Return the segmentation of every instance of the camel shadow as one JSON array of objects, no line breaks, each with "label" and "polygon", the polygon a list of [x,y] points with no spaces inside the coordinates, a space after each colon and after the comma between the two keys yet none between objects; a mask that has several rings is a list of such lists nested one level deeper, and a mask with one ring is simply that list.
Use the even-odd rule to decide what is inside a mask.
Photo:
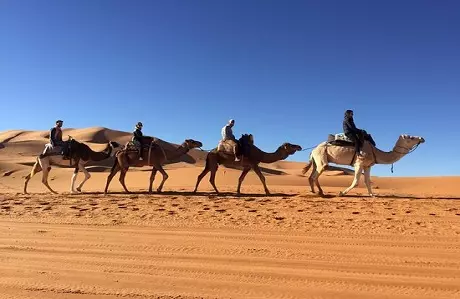
[{"label": "camel shadow", "polygon": [[378,195],[375,197],[371,197],[367,195],[350,195],[346,194],[348,195],[338,196],[332,196],[330,197],[345,198],[360,198],[377,199],[381,198],[388,199],[408,199],[417,200],[417,199],[421,200],[430,199],[451,200],[460,200],[460,197],[455,197],[447,196],[449,197],[443,196],[424,196],[404,195]]},{"label": "camel shadow", "polygon": [[[204,192],[182,191],[164,191],[160,193],[156,192],[149,193],[148,191],[136,191],[128,193],[122,191],[108,192],[106,196],[115,195],[123,195],[127,196],[134,195],[153,195],[176,196],[186,196],[190,197],[197,196],[201,197],[205,196],[216,197],[230,197],[235,198],[252,197],[256,197],[260,198],[265,197],[292,197],[297,196],[297,194],[273,193],[269,195],[263,194],[250,194],[242,193],[239,195],[233,192],[222,192],[218,193],[212,192]],[[74,194],[71,196],[100,195],[105,195],[103,192],[83,192],[78,194]]]}]

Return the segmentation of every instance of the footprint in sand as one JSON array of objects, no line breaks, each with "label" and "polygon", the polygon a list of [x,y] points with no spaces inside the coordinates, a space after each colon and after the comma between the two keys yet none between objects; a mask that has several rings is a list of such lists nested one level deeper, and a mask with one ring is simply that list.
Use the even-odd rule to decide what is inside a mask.
[{"label": "footprint in sand", "polygon": [[248,210],[248,212],[253,213],[257,212],[257,210],[255,209],[251,209],[253,210]]},{"label": "footprint in sand", "polygon": [[214,211],[221,213],[223,213],[227,211],[224,209],[218,209]]},{"label": "footprint in sand", "polygon": [[284,217],[275,217],[275,220],[280,220],[278,221],[283,220],[286,218]]},{"label": "footprint in sand", "polygon": [[360,214],[360,212],[355,211],[353,212],[351,213],[353,214]]}]

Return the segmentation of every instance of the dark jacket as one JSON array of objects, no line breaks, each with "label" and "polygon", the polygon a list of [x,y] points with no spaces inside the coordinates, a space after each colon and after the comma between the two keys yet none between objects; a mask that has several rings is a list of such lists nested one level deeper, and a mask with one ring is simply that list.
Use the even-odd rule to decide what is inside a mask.
[{"label": "dark jacket", "polygon": [[354,121],[352,117],[345,117],[343,121],[343,131],[345,135],[354,134],[359,134],[359,130],[355,125]]},{"label": "dark jacket", "polygon": [[63,144],[62,135],[62,130],[55,127],[53,127],[50,131],[50,142],[52,146],[61,145]]},{"label": "dark jacket", "polygon": [[136,129],[133,133],[133,140],[135,140],[141,143],[142,143],[142,139],[143,135],[141,130],[140,129]]}]

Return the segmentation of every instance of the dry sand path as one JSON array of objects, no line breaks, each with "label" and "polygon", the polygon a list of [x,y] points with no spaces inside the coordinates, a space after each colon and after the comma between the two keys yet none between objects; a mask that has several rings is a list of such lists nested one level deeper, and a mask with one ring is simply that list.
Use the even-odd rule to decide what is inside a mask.
[{"label": "dry sand path", "polygon": [[460,204],[457,200],[383,198],[370,201],[366,198],[324,199],[302,196],[257,197],[207,196],[114,195],[107,197],[97,195],[59,196],[37,195],[27,196],[5,195],[0,201],[0,298],[299,298],[460,298]]}]

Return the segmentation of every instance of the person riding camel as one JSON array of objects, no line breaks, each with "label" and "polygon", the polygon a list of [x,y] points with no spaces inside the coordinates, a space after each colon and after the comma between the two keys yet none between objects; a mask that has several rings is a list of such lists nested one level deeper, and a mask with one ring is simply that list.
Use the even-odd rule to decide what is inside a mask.
[{"label": "person riding camel", "polygon": [[63,141],[62,136],[62,129],[63,121],[61,120],[57,120],[54,127],[50,129],[49,143],[51,144],[53,148],[56,147],[61,147],[61,156],[62,154],[64,160],[66,160],[70,159],[69,154],[68,142]]},{"label": "person riding camel", "polygon": [[348,138],[354,142],[355,146],[355,150],[358,156],[363,156],[363,152],[361,151],[362,145],[362,140],[363,136],[362,130],[358,129],[355,124],[353,118],[354,114],[352,110],[346,110],[343,122],[343,129],[344,133]]},{"label": "person riding camel", "polygon": [[222,142],[226,142],[231,144],[233,148],[233,153],[235,156],[235,161],[240,161],[240,159],[238,156],[237,152],[238,142],[235,137],[232,131],[232,127],[234,126],[235,122],[232,118],[222,129],[221,132],[222,138]]},{"label": "person riding camel", "polygon": [[136,143],[139,147],[139,160],[143,160],[143,135],[142,130],[143,126],[142,122],[138,122],[135,127],[135,131],[133,133],[132,141]]}]

